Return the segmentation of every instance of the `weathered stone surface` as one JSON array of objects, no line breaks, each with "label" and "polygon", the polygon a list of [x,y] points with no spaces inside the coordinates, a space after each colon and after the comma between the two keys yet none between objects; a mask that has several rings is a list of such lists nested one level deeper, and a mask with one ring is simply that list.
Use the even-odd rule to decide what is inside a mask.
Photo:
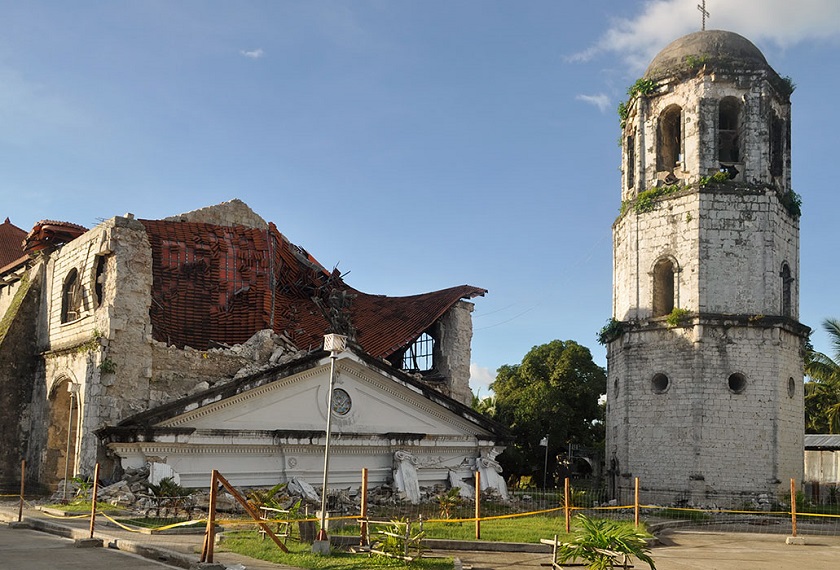
[{"label": "weathered stone surface", "polygon": [[[700,32],[677,41],[654,60],[651,90],[632,101],[623,133],[622,213],[613,225],[613,316],[624,323],[623,332],[608,343],[607,445],[605,458],[613,491],[632,490],[634,477],[659,501],[703,505],[729,505],[762,495],[775,496],[790,478],[801,480],[803,468],[803,382],[801,349],[808,330],[798,323],[799,289],[799,218],[782,199],[790,189],[790,94],[778,91],[778,77],[750,42],[727,32]],[[652,191],[666,180],[677,185],[657,198]],[[728,180],[711,181],[706,178],[730,167]],[[678,70],[662,74],[673,66],[697,65],[690,75]],[[674,308],[687,313],[670,324],[666,317]],[[718,43],[719,35],[732,40],[731,45]],[[694,53],[705,44],[711,52]]]},{"label": "weathered stone surface", "polygon": [[245,203],[238,199],[234,199],[217,205],[206,207],[163,219],[170,221],[202,222],[210,224],[226,226],[235,226],[239,225],[259,229],[267,229],[268,225],[266,221],[250,209]]}]

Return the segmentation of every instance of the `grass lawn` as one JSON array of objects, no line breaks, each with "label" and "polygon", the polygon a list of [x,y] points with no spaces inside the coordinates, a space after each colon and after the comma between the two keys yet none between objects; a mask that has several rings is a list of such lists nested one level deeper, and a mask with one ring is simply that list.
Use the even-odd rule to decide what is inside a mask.
[{"label": "grass lawn", "polygon": [[[551,516],[537,515],[502,519],[486,520],[481,522],[481,540],[489,542],[505,542],[538,543],[542,538],[551,539],[557,534],[560,541],[569,541],[572,536],[565,534],[565,518],[561,516]],[[445,539],[471,541],[475,540],[475,522],[455,522],[451,523],[439,522],[428,522],[423,525],[426,539]],[[349,525],[336,532],[346,535],[359,535],[359,525]],[[575,519],[572,518],[572,531],[575,531]],[[628,521],[622,524],[632,527],[633,523]],[[419,530],[416,525],[412,525],[412,532]],[[371,528],[372,538],[377,528]]]},{"label": "grass lawn", "polygon": [[[290,540],[287,544],[290,554],[284,553],[269,539],[262,540],[256,531],[241,531],[234,533],[226,533],[223,541],[215,550],[220,551],[229,551],[262,560],[315,570],[346,570],[374,568],[405,568],[408,564],[401,560],[374,555],[370,557],[364,554],[355,554],[333,550],[332,556],[324,556],[311,553],[311,545]],[[452,570],[454,561],[450,558],[420,558],[410,563],[411,569],[428,570]]]}]

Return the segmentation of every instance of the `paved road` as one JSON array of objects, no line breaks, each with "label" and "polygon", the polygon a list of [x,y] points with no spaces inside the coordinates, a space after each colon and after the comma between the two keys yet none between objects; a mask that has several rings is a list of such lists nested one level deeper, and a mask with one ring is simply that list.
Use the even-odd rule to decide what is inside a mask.
[{"label": "paved road", "polygon": [[17,570],[71,570],[75,569],[96,570],[158,570],[172,567],[132,554],[105,548],[76,548],[73,540],[30,529],[12,529],[4,524],[0,524],[0,569]]},{"label": "paved road", "polygon": [[[805,546],[785,545],[785,535],[774,534],[721,533],[682,531],[665,531],[660,537],[662,544],[653,549],[652,555],[659,570],[835,570],[840,568],[840,537],[825,537],[807,536]],[[9,528],[6,524],[0,524],[0,570],[80,569],[93,570],[129,570],[174,568],[159,562],[109,548],[76,548],[72,540],[35,530]],[[157,554],[150,552],[152,556],[168,555],[172,561],[178,555],[197,562],[201,537],[190,536],[172,537],[132,536],[115,528],[97,527],[96,536],[123,548],[129,547],[132,540],[142,546],[158,548]],[[551,558],[548,554],[448,551],[435,554],[460,558],[465,569],[479,570],[540,569]],[[249,570],[277,570],[288,567],[245,558],[231,553],[219,552],[215,560],[228,565],[242,564]],[[61,521],[57,524],[50,520],[53,532],[63,529],[78,536],[87,536],[86,521]],[[27,511],[27,519],[44,524],[44,517],[36,511]],[[0,519],[13,520],[12,513],[0,508]],[[636,570],[646,569],[647,565],[636,562]]]}]

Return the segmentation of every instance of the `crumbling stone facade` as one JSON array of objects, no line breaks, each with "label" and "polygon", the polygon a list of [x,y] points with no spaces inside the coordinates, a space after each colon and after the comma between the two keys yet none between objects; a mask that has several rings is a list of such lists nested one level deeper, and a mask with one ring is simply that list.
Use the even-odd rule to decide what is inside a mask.
[{"label": "crumbling stone facade", "polygon": [[792,479],[802,479],[804,418],[802,346],[809,330],[798,322],[799,272],[799,202],[790,187],[790,85],[772,70],[758,49],[743,37],[728,32],[702,31],[677,40],[655,57],[628,106],[623,129],[622,212],[614,225],[614,324],[608,338],[607,463],[611,490],[616,496],[631,489],[636,476],[647,491],[671,491],[673,500],[707,504],[729,500],[732,494],[777,493]]},{"label": "crumbling stone facade", "polygon": [[[33,253],[28,261],[12,268],[0,281],[0,395],[5,403],[0,425],[0,484],[12,489],[19,483],[20,459],[27,459],[30,489],[37,483],[54,488],[64,476],[89,475],[98,461],[105,480],[118,475],[119,459],[106,449],[96,432],[102,428],[117,425],[129,418],[263,370],[300,356],[300,349],[280,330],[247,331],[242,340],[225,344],[219,331],[210,331],[213,343],[203,347],[177,346],[154,334],[152,305],[168,303],[167,290],[155,296],[155,251],[150,242],[149,226],[128,214],[107,220],[90,230],[75,226],[58,241]],[[443,383],[430,385],[462,402],[469,402],[468,386],[472,304],[457,300],[484,290],[465,286],[417,297],[437,303],[427,312],[417,305],[414,326],[435,331],[437,369],[443,372]],[[288,255],[276,268],[280,276],[299,255],[315,276],[329,275],[302,249],[287,243],[279,232],[237,199],[214,207],[204,208],[172,218],[173,224],[191,225],[193,231],[225,233],[225,228],[254,229],[262,236],[276,236],[273,247],[287,246]],[[236,251],[253,259],[264,259],[268,252],[233,250],[231,238],[237,229],[226,234],[227,242],[209,244],[222,250],[224,275],[247,271]],[[380,306],[388,310],[391,298],[357,293],[367,299],[367,338],[375,337],[377,325],[384,345],[389,339],[375,312]],[[207,263],[175,263],[170,256],[166,270],[184,277],[173,289],[194,286],[193,274],[206,281]],[[288,286],[312,287],[302,280],[278,286],[277,295],[264,294],[274,313],[274,298],[290,292]],[[311,312],[298,316],[315,329],[327,325],[313,320]],[[185,252],[183,244],[171,241],[164,244],[167,251]],[[201,315],[187,315],[194,327],[207,326]],[[251,309],[261,316],[270,310],[258,302]],[[394,351],[412,339],[408,332],[406,338],[394,340]],[[38,227],[70,227],[60,222],[42,222]],[[324,330],[309,335],[317,340]],[[236,290],[232,303],[239,302]]]}]

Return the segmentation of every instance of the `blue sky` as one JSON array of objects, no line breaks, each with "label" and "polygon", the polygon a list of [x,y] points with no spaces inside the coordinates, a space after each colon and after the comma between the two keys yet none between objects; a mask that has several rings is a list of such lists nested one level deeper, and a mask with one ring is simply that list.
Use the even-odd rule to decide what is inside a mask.
[{"label": "blue sky", "polygon": [[[605,364],[604,350],[594,339],[611,311],[611,227],[620,203],[617,104],[654,54],[675,38],[700,28],[697,1],[387,1],[60,1],[0,2],[0,216],[27,230],[39,219],[61,219],[89,226],[126,211],[145,218],[160,218],[237,197],[243,200],[328,267],[337,265],[353,286],[370,293],[406,295],[467,283],[490,290],[474,303],[473,387],[485,389],[499,365],[517,363],[533,345],[570,338],[590,347],[598,363]],[[799,86],[793,96],[793,188],[803,196],[800,321],[817,329],[825,316],[840,317],[838,247],[835,228],[840,201],[835,164],[840,128],[840,4],[835,0],[707,0],[708,28],[736,31],[755,41],[780,75],[790,75]],[[818,350],[830,350],[819,330],[813,337]]]}]

